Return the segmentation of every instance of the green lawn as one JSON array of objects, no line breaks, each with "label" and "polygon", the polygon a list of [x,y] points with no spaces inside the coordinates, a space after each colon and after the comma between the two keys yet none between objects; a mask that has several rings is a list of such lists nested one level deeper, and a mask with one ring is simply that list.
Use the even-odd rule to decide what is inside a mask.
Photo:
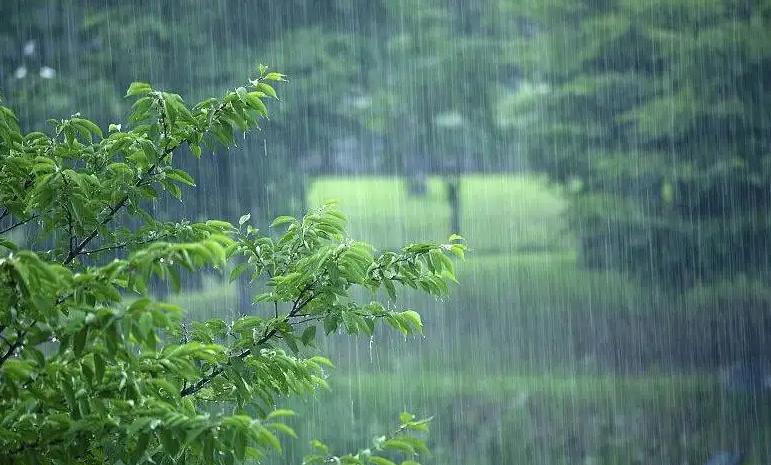
[{"label": "green lawn", "polygon": [[[537,250],[570,250],[573,239],[565,221],[565,204],[558,191],[541,178],[522,175],[469,175],[462,178],[460,189],[461,197],[461,232],[473,249],[480,253]],[[444,240],[450,232],[450,209],[447,201],[445,184],[441,178],[432,177],[427,180],[427,190],[424,196],[410,196],[405,181],[396,177],[323,177],[314,179],[309,188],[308,199],[310,207],[332,200],[336,201],[349,218],[352,237],[370,241],[377,247],[394,248],[408,242],[423,240]]]},{"label": "green lawn", "polygon": [[[602,465],[705,463],[712,452],[719,450],[743,450],[747,455],[747,464],[760,465],[768,452],[770,412],[747,398],[725,393],[714,379],[706,377],[677,377],[655,376],[638,377],[541,375],[480,377],[446,370],[439,372],[362,373],[331,377],[332,392],[319,394],[313,401],[293,405],[303,416],[295,422],[302,439],[304,431],[312,431],[341,451],[368,445],[369,438],[390,428],[395,415],[404,410],[434,416],[430,438],[433,454],[426,463],[476,465],[561,464],[590,463]],[[289,456],[299,457],[302,441],[292,445]]]}]

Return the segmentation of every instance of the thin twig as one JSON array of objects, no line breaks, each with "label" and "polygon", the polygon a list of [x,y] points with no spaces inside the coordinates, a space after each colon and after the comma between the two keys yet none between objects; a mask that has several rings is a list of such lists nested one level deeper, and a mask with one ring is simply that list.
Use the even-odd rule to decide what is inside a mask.
[{"label": "thin twig", "polygon": [[[188,140],[184,139],[171,146],[165,147],[159,161],[151,165],[147,171],[148,177],[138,179],[135,184],[137,188],[146,184],[148,180],[152,181],[154,172],[160,164],[166,161],[181,144]],[[70,264],[99,233],[99,228],[95,228],[87,237],[83,239],[67,257],[64,261],[65,266]],[[128,203],[129,195],[125,194],[119,202],[113,207],[108,207],[109,210],[105,219],[101,221],[101,226],[105,225],[113,219],[116,213]],[[227,105],[223,101],[212,113],[210,120],[210,126],[216,114],[220,112]],[[165,135],[165,128],[162,129]]]},{"label": "thin twig", "polygon": [[[192,385],[182,389],[179,393],[182,398],[196,393],[205,387],[213,380],[224,372],[228,364],[224,364],[215,368],[207,375],[203,377]],[[307,285],[300,293],[289,314],[284,317],[284,321],[288,321],[291,318],[298,315],[301,310],[315,297],[313,296],[309,297],[306,301],[302,302],[302,297],[315,283],[318,279]],[[274,328],[263,333],[262,337],[255,343],[256,347],[263,345],[271,339],[277,334],[278,330]],[[246,349],[236,357],[242,360],[252,354],[252,349]]]},{"label": "thin twig", "polygon": [[323,319],[323,317],[321,316],[316,316],[301,320],[295,322],[295,324],[301,324],[315,321],[319,321]]},{"label": "thin twig", "polygon": [[14,224],[0,231],[0,234],[4,234],[37,218],[38,217],[37,213],[36,215],[33,215],[27,219]]},{"label": "thin twig", "polygon": [[120,249],[131,246],[143,245],[164,239],[169,235],[160,235],[153,238],[135,242],[127,242],[116,244],[111,245],[89,250],[84,250],[78,253],[80,255],[89,255],[106,251]]},{"label": "thin twig", "polygon": [[5,353],[0,358],[0,367],[4,364],[6,360],[10,358],[16,351],[19,348],[23,345],[23,340],[27,332],[34,324],[34,321],[28,328],[22,331],[17,331],[17,337],[13,344],[11,344]]}]

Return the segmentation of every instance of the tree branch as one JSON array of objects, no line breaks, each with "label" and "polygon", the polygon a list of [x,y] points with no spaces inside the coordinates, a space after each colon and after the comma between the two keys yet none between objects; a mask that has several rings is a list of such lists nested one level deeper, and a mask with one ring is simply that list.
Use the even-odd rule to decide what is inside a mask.
[{"label": "tree branch", "polygon": [[311,317],[301,320],[295,322],[297,325],[306,323],[310,322],[319,321],[323,319],[323,316],[319,315]]},{"label": "tree branch", "polygon": [[153,238],[135,242],[126,242],[97,248],[95,249],[79,251],[79,255],[89,255],[106,251],[112,250],[116,250],[131,246],[143,245],[164,239],[169,235],[160,235]]},{"label": "tree branch", "polygon": [[27,219],[14,224],[0,231],[0,234],[4,234],[37,218],[40,215],[34,214],[36,215],[33,215]]},{"label": "tree branch", "polygon": [[[98,228],[95,228],[91,233],[73,248],[63,262],[64,266],[70,264],[99,233]],[[99,224],[103,226],[110,222],[118,211],[126,205],[129,199],[129,195],[127,194],[113,207],[109,207],[109,213]]]},{"label": "tree branch", "polygon": [[14,355],[15,351],[23,345],[23,339],[26,334],[28,330],[34,323],[28,327],[28,329],[21,331],[17,332],[17,337],[13,344],[10,345],[7,350],[0,358],[0,367],[12,356]]},{"label": "tree branch", "polygon": [[[163,152],[158,162],[151,165],[147,171],[148,177],[138,179],[135,185],[138,187],[143,185],[148,179],[153,180],[154,171],[158,168],[159,164],[163,163],[182,143],[187,141],[187,139],[183,139],[172,146],[164,147]],[[64,261],[65,265],[69,265],[98,234],[98,228],[95,228],[92,232],[77,245],[68,255]],[[113,207],[109,207],[109,211],[106,218],[100,222],[102,226],[110,222],[118,211],[126,205],[129,199],[129,195],[127,194]],[[211,114],[209,126],[211,126],[214,119],[219,112],[227,105],[223,101]],[[166,138],[166,128],[162,127],[163,136],[161,142]]]},{"label": "tree branch", "polygon": [[[184,388],[180,392],[180,396],[184,397],[195,394],[205,387],[213,380],[224,372],[228,364],[224,364],[215,368],[207,375],[203,377],[193,384]],[[302,309],[313,299],[313,295],[303,302],[301,297],[319,280],[314,280],[305,287],[300,293],[297,299],[294,303],[291,312],[284,317],[284,321],[289,321],[290,318],[297,316]],[[264,344],[274,337],[278,331],[275,327],[271,330],[264,332],[260,339],[255,344],[255,346],[260,346]],[[252,349],[246,349],[236,357],[242,360],[252,354]]]},{"label": "tree branch", "polygon": [[[98,228],[95,228],[92,232],[72,249],[62,264],[66,265],[70,264],[83,250],[90,242],[98,236],[99,232]],[[109,210],[106,217],[100,222],[101,227],[108,224],[123,207],[128,203],[129,195],[125,194],[121,200],[113,207],[108,207]],[[146,181],[146,179],[152,179],[152,175],[158,164],[152,164],[147,172],[151,176],[148,178],[140,179],[134,184],[138,187],[143,185]],[[179,145],[179,144],[166,150],[161,158],[161,162],[172,153]]]}]

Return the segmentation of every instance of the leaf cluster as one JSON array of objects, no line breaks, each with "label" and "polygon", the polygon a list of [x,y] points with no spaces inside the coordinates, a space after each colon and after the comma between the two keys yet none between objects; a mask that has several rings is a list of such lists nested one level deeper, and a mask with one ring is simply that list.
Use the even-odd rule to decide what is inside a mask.
[{"label": "leaf cluster", "polygon": [[[174,165],[174,157],[234,144],[234,132],[255,129],[267,113],[265,101],[277,98],[271,83],[284,80],[284,76],[260,66],[257,77],[220,97],[189,106],[178,96],[138,82],[131,85],[126,96],[135,100],[127,127],[111,124],[107,132],[80,115],[52,123],[52,131],[23,134],[11,109],[0,107],[0,232],[0,463],[186,463],[227,464],[259,459],[271,451],[281,452],[281,437],[296,436],[285,420],[293,414],[276,406],[290,395],[307,395],[326,387],[326,371],[333,364],[315,350],[316,331],[372,334],[379,320],[407,335],[424,329],[419,313],[376,301],[380,289],[394,301],[398,285],[442,296],[455,280],[451,255],[463,256],[465,246],[457,235],[444,244],[412,244],[400,250],[376,253],[370,245],[346,237],[344,216],[330,203],[300,218],[278,217],[268,234],[260,233],[245,214],[236,225],[218,220],[165,222],[155,219],[149,205],[163,193],[181,199],[183,188],[194,186],[194,179]],[[182,275],[206,269],[229,271],[232,280],[245,273],[259,291],[241,318],[186,322],[182,308],[150,298],[151,283],[162,281],[179,288]],[[425,448],[400,436],[379,444],[415,455]],[[367,289],[374,301],[359,304],[353,296],[354,288]],[[404,428],[423,424],[403,419]]]}]

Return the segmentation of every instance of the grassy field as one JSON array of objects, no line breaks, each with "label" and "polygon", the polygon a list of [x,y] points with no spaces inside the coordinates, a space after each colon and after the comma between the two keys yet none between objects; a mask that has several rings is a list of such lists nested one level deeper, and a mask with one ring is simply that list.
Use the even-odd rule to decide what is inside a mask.
[{"label": "grassy field", "polygon": [[[436,372],[377,374],[368,373],[330,378],[332,392],[319,394],[313,401],[293,406],[304,415],[296,421],[300,437],[306,440],[305,431],[312,431],[341,451],[368,445],[370,438],[391,428],[395,414],[405,410],[434,416],[430,438],[433,455],[426,463],[475,465],[528,464],[566,465],[579,463],[603,465],[705,463],[714,450],[743,450],[747,455],[745,464],[761,464],[768,455],[771,436],[768,425],[771,420],[768,409],[758,408],[758,401],[725,394],[714,379],[698,377],[669,377],[561,376],[557,375],[477,377],[444,371]],[[303,448],[299,442],[290,452],[290,456],[299,457]]]},{"label": "grassy field", "polygon": [[[566,206],[557,189],[541,178],[530,176],[482,175],[463,176],[460,184],[461,232],[473,249],[480,253],[502,253],[533,250],[564,251],[572,249],[573,238],[569,232],[564,216]],[[441,178],[429,177],[425,196],[410,196],[404,180],[394,177],[365,177],[361,178],[326,177],[314,179],[308,190],[308,204],[315,206],[334,199],[349,217],[351,236],[368,241],[379,247],[393,248],[412,241],[445,239],[450,232],[450,215],[445,184]]]}]

